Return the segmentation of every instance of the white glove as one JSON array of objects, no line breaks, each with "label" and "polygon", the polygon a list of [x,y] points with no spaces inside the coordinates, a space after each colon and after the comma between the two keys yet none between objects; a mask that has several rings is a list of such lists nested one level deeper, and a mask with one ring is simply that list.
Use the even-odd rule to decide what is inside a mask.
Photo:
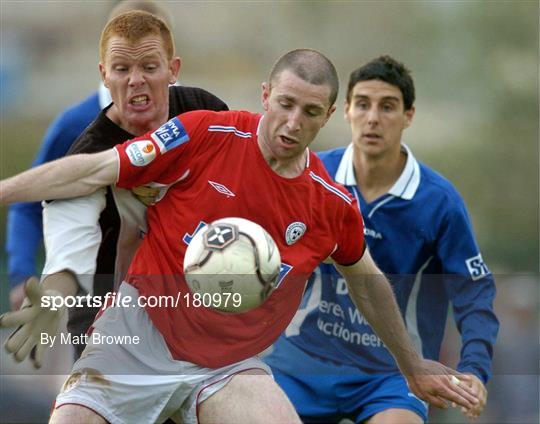
[{"label": "white glove", "polygon": [[3,314],[0,318],[0,328],[13,327],[18,327],[11,335],[5,343],[5,347],[8,352],[13,354],[14,358],[17,362],[22,362],[30,353],[30,358],[35,368],[40,368],[42,364],[43,354],[48,345],[46,344],[41,344],[41,334],[45,333],[51,336],[57,335],[59,321],[65,310],[65,306],[61,306],[56,311],[49,308],[41,307],[41,298],[44,296],[59,296],[63,297],[60,292],[53,290],[43,290],[37,278],[31,277],[26,281],[24,289],[26,296],[20,310]]}]

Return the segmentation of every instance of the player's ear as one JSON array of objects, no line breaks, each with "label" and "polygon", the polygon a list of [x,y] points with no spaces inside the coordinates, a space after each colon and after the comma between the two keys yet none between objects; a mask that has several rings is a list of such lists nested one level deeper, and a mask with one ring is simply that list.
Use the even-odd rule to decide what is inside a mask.
[{"label": "player's ear", "polygon": [[350,105],[348,101],[346,100],[345,99],[344,106],[344,119],[349,123],[350,123],[349,114],[349,109]]},{"label": "player's ear", "polygon": [[336,106],[335,104],[331,106],[326,113],[326,116],[323,124],[321,128],[325,126],[331,116],[335,111],[336,110]]},{"label": "player's ear", "polygon": [[175,57],[170,60],[169,67],[169,74],[170,72],[169,80],[169,84],[171,85],[175,84],[178,78],[179,73],[181,66],[181,61],[180,57]]},{"label": "player's ear", "polygon": [[99,62],[99,65],[98,65],[101,78],[103,83],[106,88],[109,88],[107,81],[106,74],[106,69],[103,63]]},{"label": "player's ear", "polygon": [[261,101],[263,108],[264,111],[268,111],[269,105],[270,89],[271,91],[270,83],[264,82],[262,84],[262,88]]},{"label": "player's ear", "polygon": [[411,124],[415,113],[415,108],[413,105],[411,108],[405,111],[405,119],[404,128],[408,128]]}]

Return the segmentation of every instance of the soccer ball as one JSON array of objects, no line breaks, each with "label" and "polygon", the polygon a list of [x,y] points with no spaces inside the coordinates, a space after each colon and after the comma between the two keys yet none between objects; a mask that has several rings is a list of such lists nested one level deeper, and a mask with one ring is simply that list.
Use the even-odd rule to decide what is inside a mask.
[{"label": "soccer ball", "polygon": [[184,259],[184,271],[187,283],[192,292],[193,306],[201,306],[212,307],[225,312],[244,312],[260,305],[272,291],[279,275],[281,260],[279,251],[272,237],[259,225],[246,219],[233,217],[217,220],[198,231],[189,244]]}]

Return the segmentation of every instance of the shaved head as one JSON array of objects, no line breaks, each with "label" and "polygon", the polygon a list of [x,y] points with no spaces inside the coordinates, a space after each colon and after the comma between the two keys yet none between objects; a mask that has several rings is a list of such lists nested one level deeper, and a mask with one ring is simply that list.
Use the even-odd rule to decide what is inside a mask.
[{"label": "shaved head", "polygon": [[327,85],[331,88],[329,99],[329,107],[335,103],[339,88],[339,82],[336,69],[330,60],[321,53],[311,49],[297,49],[287,53],[280,58],[278,60],[272,68],[269,77],[270,86],[276,81],[284,70],[288,70],[303,80],[311,84],[318,85]]}]

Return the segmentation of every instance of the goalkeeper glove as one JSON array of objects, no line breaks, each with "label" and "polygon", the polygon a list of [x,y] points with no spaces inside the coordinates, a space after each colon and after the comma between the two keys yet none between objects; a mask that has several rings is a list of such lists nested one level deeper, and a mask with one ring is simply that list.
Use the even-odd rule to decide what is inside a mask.
[{"label": "goalkeeper glove", "polygon": [[11,335],[5,343],[5,347],[8,352],[12,354],[17,362],[22,362],[30,353],[30,358],[35,368],[40,368],[42,364],[43,355],[48,344],[41,344],[41,338],[42,332],[52,337],[57,333],[60,319],[65,309],[64,305],[55,310],[41,306],[41,300],[43,296],[59,296],[63,297],[60,292],[53,290],[44,290],[36,277],[31,277],[26,281],[24,289],[26,296],[19,311],[5,313],[0,318],[0,328],[13,327],[18,327]]}]

